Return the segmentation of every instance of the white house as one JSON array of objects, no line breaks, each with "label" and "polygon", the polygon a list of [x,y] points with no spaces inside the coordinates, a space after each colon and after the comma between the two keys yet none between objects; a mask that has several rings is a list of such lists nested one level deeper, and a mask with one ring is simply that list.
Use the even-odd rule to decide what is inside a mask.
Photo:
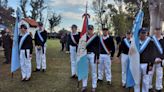
[{"label": "white house", "polygon": [[33,39],[35,34],[35,33],[37,29],[38,23],[33,19],[27,18],[23,18],[20,22],[20,24],[25,24],[27,27],[29,32],[32,33]]}]

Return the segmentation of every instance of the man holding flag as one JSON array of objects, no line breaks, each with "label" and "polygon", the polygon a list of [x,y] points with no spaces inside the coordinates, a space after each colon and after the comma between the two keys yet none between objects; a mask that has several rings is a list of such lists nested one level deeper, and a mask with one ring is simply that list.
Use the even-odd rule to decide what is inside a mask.
[{"label": "man holding flag", "polygon": [[[89,63],[91,67],[92,83],[92,92],[95,92],[96,91],[97,83],[97,63],[99,63],[99,47],[100,43],[99,40],[99,36],[96,34],[94,34],[94,29],[93,25],[88,25],[87,40],[86,48],[87,50],[87,61],[83,61]],[[82,92],[86,92],[88,77],[88,76],[82,80],[82,86],[83,84]],[[88,65],[87,67],[89,67]]]},{"label": "man holding flag", "polygon": [[153,59],[154,55],[150,56],[150,53],[152,53],[153,47],[154,46],[152,40],[151,42],[151,38],[147,36],[147,30],[144,28],[142,28],[143,19],[144,15],[144,12],[142,10],[142,1],[141,4],[140,9],[135,19],[132,32],[133,32],[133,35],[130,48],[129,51],[129,58],[127,66],[127,74],[126,83],[126,87],[134,87],[134,92],[140,92],[140,82],[142,78],[142,92],[149,92],[149,76],[148,74],[149,72],[152,68],[153,63]]},{"label": "man holding flag", "polygon": [[20,26],[21,32],[21,36],[19,36],[19,47],[20,59],[21,71],[22,77],[22,81],[29,81],[31,77],[31,64],[32,54],[33,48],[32,37],[31,37],[29,32],[27,30],[27,26],[23,24]]},{"label": "man holding flag", "polygon": [[[150,52],[151,54],[154,48],[154,46],[153,42],[150,37],[146,36],[149,34],[147,34],[147,30],[145,28],[141,28],[139,31],[139,45],[140,49],[139,47],[140,59],[140,81],[142,78],[142,92],[149,92],[149,73],[152,69],[153,64],[154,60],[153,62],[154,55],[152,53],[152,56],[150,56]],[[137,86],[136,84],[134,88],[135,92],[140,92],[140,82]]]},{"label": "man holding flag", "polygon": [[[86,7],[86,11],[84,15],[83,14],[84,19],[82,31],[80,35],[79,46],[78,44],[77,59],[77,67],[78,81],[81,81],[82,79],[82,90],[80,91],[85,92],[86,92],[87,88],[88,74],[89,67],[89,63],[90,63],[92,72],[91,71],[92,77],[92,92],[95,92],[96,91],[97,83],[97,62],[99,62],[99,44],[100,44],[98,35],[93,33],[94,32],[94,28],[93,25],[88,25],[88,18],[90,17],[88,13],[87,12],[87,4]],[[79,82],[78,83],[79,85]]]}]

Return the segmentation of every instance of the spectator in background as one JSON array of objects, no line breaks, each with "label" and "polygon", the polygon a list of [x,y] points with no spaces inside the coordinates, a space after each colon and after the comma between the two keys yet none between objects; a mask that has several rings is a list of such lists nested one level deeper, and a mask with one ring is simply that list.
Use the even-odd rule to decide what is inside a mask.
[{"label": "spectator in background", "polygon": [[60,40],[61,46],[61,48],[62,46],[61,51],[64,51],[66,43],[66,36],[64,35],[67,35],[63,33],[61,36]]},{"label": "spectator in background", "polygon": [[4,50],[6,61],[3,63],[8,64],[11,62],[11,58],[12,46],[12,41],[11,34],[9,33],[11,33],[9,29],[6,29],[6,33],[4,35],[3,40],[3,44]]},{"label": "spectator in background", "polygon": [[121,37],[119,36],[117,36],[116,39],[117,47],[119,45],[121,41]]},{"label": "spectator in background", "polygon": [[66,40],[66,53],[69,53],[70,49],[69,51],[69,42],[68,44],[69,40],[69,32],[67,32],[65,36]]}]

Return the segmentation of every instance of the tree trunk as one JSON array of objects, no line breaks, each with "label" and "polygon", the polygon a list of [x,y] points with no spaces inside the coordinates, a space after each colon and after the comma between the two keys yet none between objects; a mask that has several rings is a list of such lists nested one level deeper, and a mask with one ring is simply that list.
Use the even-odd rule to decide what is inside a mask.
[{"label": "tree trunk", "polygon": [[162,21],[164,21],[164,10],[163,12],[164,8],[164,0],[160,0],[160,13]]},{"label": "tree trunk", "polygon": [[161,16],[160,13],[161,15],[160,10],[160,1],[158,0],[149,0],[149,5],[150,19],[150,35],[153,35],[154,33],[155,28],[162,28]]}]

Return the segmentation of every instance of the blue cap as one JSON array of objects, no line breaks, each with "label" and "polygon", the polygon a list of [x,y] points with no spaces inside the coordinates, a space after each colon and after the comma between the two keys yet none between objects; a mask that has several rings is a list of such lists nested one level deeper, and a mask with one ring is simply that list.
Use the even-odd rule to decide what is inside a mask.
[{"label": "blue cap", "polygon": [[141,28],[139,31],[139,33],[145,34],[145,33],[149,31],[145,28]]}]

